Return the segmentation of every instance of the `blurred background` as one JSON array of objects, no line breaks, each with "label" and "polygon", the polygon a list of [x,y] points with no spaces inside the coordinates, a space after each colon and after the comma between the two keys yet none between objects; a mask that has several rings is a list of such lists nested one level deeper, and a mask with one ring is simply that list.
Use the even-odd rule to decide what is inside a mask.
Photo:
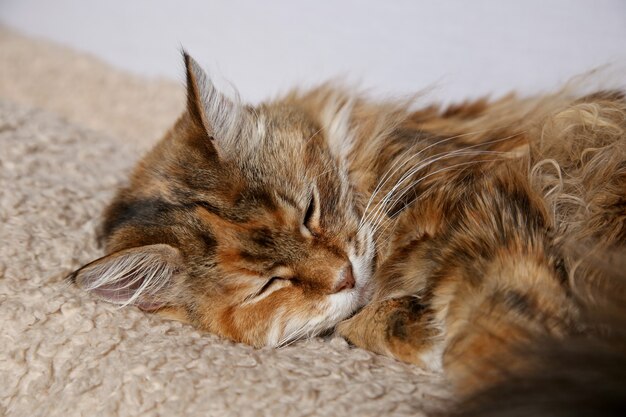
[{"label": "blurred background", "polygon": [[92,54],[115,66],[141,75],[183,80],[179,51],[182,45],[214,75],[236,85],[244,99],[255,102],[282,92],[295,85],[310,85],[339,75],[377,92],[404,94],[435,85],[434,96],[446,101],[491,93],[498,95],[516,89],[527,94],[555,87],[573,76],[606,64],[626,65],[626,0],[536,0],[514,1],[482,0],[411,1],[407,0],[384,1],[380,0],[255,1],[249,0],[212,1],[122,0],[93,1],[67,0],[0,0],[0,23],[24,33],[55,41]]}]

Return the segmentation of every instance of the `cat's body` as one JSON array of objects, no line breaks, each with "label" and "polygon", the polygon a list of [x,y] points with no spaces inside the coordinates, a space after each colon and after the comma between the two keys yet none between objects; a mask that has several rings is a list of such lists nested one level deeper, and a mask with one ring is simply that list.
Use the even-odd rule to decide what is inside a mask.
[{"label": "cat's body", "polygon": [[188,109],[174,127],[136,169],[127,188],[122,189],[106,212],[103,233],[108,256],[83,267],[73,275],[77,283],[106,299],[177,317],[205,330],[257,346],[278,345],[339,326],[338,331],[356,345],[429,368],[444,368],[459,390],[468,393],[502,377],[502,362],[510,372],[534,366],[518,351],[523,345],[541,338],[562,338],[581,331],[579,287],[572,282],[576,268],[595,279],[594,272],[572,249],[574,242],[596,250],[621,250],[626,238],[626,103],[619,93],[602,93],[574,99],[563,93],[525,101],[509,97],[496,102],[476,101],[442,111],[433,107],[411,112],[408,102],[373,102],[330,84],[253,108],[230,101],[217,92],[194,61],[187,57]]}]

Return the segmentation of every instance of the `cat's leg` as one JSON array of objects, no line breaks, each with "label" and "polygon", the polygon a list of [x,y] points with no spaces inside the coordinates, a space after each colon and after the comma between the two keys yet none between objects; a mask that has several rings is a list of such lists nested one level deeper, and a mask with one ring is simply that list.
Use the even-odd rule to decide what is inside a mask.
[{"label": "cat's leg", "polygon": [[437,346],[440,342],[439,333],[432,325],[431,313],[427,306],[423,305],[416,296],[405,296],[404,297],[372,302],[357,314],[351,318],[339,324],[337,328],[338,333],[356,346],[406,362],[415,364],[427,368],[439,368],[440,358],[434,358],[432,352],[437,350]]}]

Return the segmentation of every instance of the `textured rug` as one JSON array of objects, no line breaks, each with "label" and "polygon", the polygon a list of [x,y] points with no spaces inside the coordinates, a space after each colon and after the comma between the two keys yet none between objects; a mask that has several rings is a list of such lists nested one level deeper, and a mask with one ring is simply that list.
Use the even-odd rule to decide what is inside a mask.
[{"label": "textured rug", "polygon": [[145,314],[136,309],[121,309],[93,299],[67,284],[62,278],[76,267],[102,254],[93,237],[102,209],[138,157],[150,147],[183,109],[182,87],[169,81],[143,79],[115,70],[91,57],[39,40],[32,40],[0,28],[0,324],[0,416],[154,416],[393,416],[426,415],[445,404],[445,390],[438,376],[350,346],[340,338],[312,339],[280,349],[255,349],[196,331],[186,325]]}]

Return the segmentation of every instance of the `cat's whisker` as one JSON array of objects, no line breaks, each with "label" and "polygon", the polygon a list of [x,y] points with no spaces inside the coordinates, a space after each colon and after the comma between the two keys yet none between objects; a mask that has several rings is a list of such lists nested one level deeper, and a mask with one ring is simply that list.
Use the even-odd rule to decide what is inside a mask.
[{"label": "cat's whisker", "polygon": [[[504,141],[519,136],[525,132],[518,132],[518,133],[502,138],[496,139],[489,141],[477,144],[471,145],[445,153],[437,154],[425,159],[425,161],[437,157],[441,155],[452,155],[467,151],[469,149],[492,144]],[[407,173],[405,173],[398,182],[400,182],[407,178]],[[496,151],[481,151],[484,152],[498,152]],[[430,147],[436,145],[434,144],[429,146]],[[442,142],[440,141],[435,144]],[[419,155],[420,151],[416,156]],[[479,150],[475,152],[480,152]],[[409,175],[413,175],[413,173]]]},{"label": "cat's whisker", "polygon": [[302,324],[301,326],[293,330],[288,333],[283,334],[283,335],[277,344],[278,347],[283,348],[288,346],[294,343],[298,339],[304,328],[305,324]]},{"label": "cat's whisker", "polygon": [[[428,164],[424,164],[435,157],[434,156],[426,159],[421,164],[416,167],[412,168],[406,173],[401,176],[401,177],[387,194],[378,202],[373,211],[370,215],[367,220],[372,224],[376,224],[380,217],[384,211],[381,211],[384,207],[388,198],[392,195],[396,188],[400,185],[409,177],[415,173],[415,172]],[[416,171],[411,174],[412,171]],[[438,154],[438,156],[443,154]]]},{"label": "cat's whisker", "polygon": [[[498,158],[500,159],[481,160],[473,161],[469,161],[457,164],[442,168],[416,180],[415,182],[409,185],[408,189],[413,189],[417,184],[431,176],[436,174],[454,169],[456,169],[461,166],[465,166],[473,164],[489,162],[497,162],[502,161],[507,159],[505,158]],[[383,218],[380,223],[373,225],[372,234],[373,232],[374,236],[380,235],[379,232],[382,225],[391,223],[393,219],[389,218]],[[416,199],[417,197],[407,202],[404,207],[411,205]],[[396,200],[397,203],[402,196],[401,194]],[[387,229],[383,229],[384,232]]]},{"label": "cat's whisker", "polygon": [[[458,167],[458,164],[447,167],[445,167],[432,173],[418,179],[416,181],[405,186],[404,190],[400,192],[396,198],[391,206],[392,207],[403,197],[407,190],[412,190],[418,183],[427,178],[431,176],[440,172],[446,171]],[[392,196],[390,195],[383,205],[381,209],[381,216],[378,217],[377,220],[381,218],[384,219],[383,215],[384,216],[387,212],[386,208]],[[415,173],[420,170],[426,166],[415,167]],[[469,163],[477,163],[484,162],[484,160],[477,161],[469,161]],[[415,174],[411,174],[404,179],[405,180],[409,178]],[[425,165],[427,166],[436,161],[432,161]],[[444,159],[442,157],[436,159]],[[373,224],[376,225],[376,223]]]},{"label": "cat's whisker", "polygon": [[[494,151],[462,151],[453,154],[451,153],[447,154],[435,159],[428,161],[420,167],[418,167],[412,171],[409,171],[405,177],[398,182],[402,182],[409,178],[413,176],[419,171],[427,167],[440,160],[445,159],[448,157],[471,156],[490,155],[502,155],[507,154],[506,152]],[[399,199],[405,193],[401,192],[399,197],[395,199],[392,205],[396,204]],[[409,187],[412,188],[412,184],[409,184]],[[481,162],[481,160],[477,160],[476,162]]]},{"label": "cat's whisker", "polygon": [[[424,148],[395,168],[391,175],[383,181],[379,182],[379,184],[386,184],[393,174],[411,160],[419,156],[424,151],[448,141],[467,135],[483,133],[483,131],[476,132],[471,132],[466,134],[454,136],[438,141]],[[511,139],[524,133],[523,131],[515,134],[502,138],[467,146],[456,150],[451,151],[448,153],[455,153],[482,146],[489,145]],[[382,185],[379,189],[378,185],[369,200],[361,220],[360,225],[370,219],[371,213],[367,213],[367,210],[374,199],[376,194],[382,189]],[[406,173],[398,180],[401,181],[406,178]],[[442,154],[438,154],[425,159],[427,160],[431,158]],[[409,148],[410,151],[413,148]]]},{"label": "cat's whisker", "polygon": [[[413,158],[414,156],[409,157],[402,162],[398,164],[393,165],[385,172],[375,188],[369,198],[358,225],[359,230],[364,223],[365,216],[369,207],[374,200],[378,193],[391,177],[395,173]],[[411,150],[419,145],[418,142],[410,147],[404,152],[400,156],[399,158],[403,158],[412,151]]]},{"label": "cat's whisker", "polygon": [[[365,215],[371,203],[378,193],[391,177],[391,176],[410,161],[420,155],[425,151],[435,146],[438,146],[442,144],[462,137],[484,133],[500,129],[505,127],[508,125],[493,128],[480,130],[451,136],[435,142],[427,146],[400,164],[393,166],[388,170],[385,173],[372,193],[360,222],[360,226],[363,223]],[[491,144],[514,137],[515,135],[504,138],[477,144],[470,146],[471,147],[482,146]],[[413,148],[420,144],[416,143],[405,151],[400,157],[401,159],[408,153],[413,150]]]},{"label": "cat's whisker", "polygon": [[305,142],[305,146],[308,145],[310,141],[316,137],[323,129],[324,128],[320,128],[312,134]]},{"label": "cat's whisker", "polygon": [[430,157],[425,160],[419,165],[413,168],[402,176],[394,186],[377,205],[371,223],[376,224],[380,217],[384,215],[386,208],[393,195],[402,184],[421,170],[440,160],[452,157],[463,156],[481,155],[487,153],[499,153],[496,151],[467,151],[468,147],[449,152],[437,154]]},{"label": "cat's whisker", "polygon": [[332,167],[327,170],[323,171],[322,173],[318,174],[313,178],[316,179],[335,170],[335,169],[336,168]]},{"label": "cat's whisker", "polygon": [[[367,213],[367,211],[373,201],[374,201],[378,194],[392,177],[397,172],[412,160],[419,156],[423,152],[434,146],[446,141],[454,139],[452,138],[443,139],[432,144],[417,152],[416,154],[411,156],[400,163],[392,166],[387,170],[372,193],[365,208],[359,224],[359,229],[367,221],[368,217],[371,213]],[[404,158],[405,155],[409,153],[420,144],[418,142],[407,149],[399,158]]]},{"label": "cat's whisker", "polygon": [[309,323],[305,322],[299,327],[295,330],[284,335],[276,345],[277,348],[284,348],[291,345],[296,342],[302,339],[306,335],[315,331],[315,328],[307,329]]},{"label": "cat's whisker", "polygon": [[[412,160],[416,158],[425,151],[433,147],[468,134],[462,134],[442,139],[434,143],[427,146],[405,160],[390,167],[385,173],[370,196],[359,225],[361,226],[365,223],[367,211],[371,204],[387,182],[392,178],[394,174]],[[403,152],[399,158],[404,158],[405,155],[410,153],[415,147],[419,146],[419,143],[416,143]]]},{"label": "cat's whisker", "polygon": [[[459,166],[463,165],[465,166],[478,163],[491,162],[498,162],[505,161],[507,158],[500,158],[498,159],[485,160],[477,161],[470,161],[453,166],[442,169],[437,172],[433,172],[432,175],[442,172],[458,168]],[[393,219],[388,217],[381,223],[386,224],[384,230],[380,231],[381,226],[377,227],[378,235],[379,237],[384,235],[389,226],[394,223]],[[399,210],[401,212],[407,207],[414,203],[418,197],[415,197],[404,204],[403,208]],[[430,174],[425,177],[418,180],[419,183],[422,179],[426,179]],[[391,236],[388,237],[391,239]]]}]

